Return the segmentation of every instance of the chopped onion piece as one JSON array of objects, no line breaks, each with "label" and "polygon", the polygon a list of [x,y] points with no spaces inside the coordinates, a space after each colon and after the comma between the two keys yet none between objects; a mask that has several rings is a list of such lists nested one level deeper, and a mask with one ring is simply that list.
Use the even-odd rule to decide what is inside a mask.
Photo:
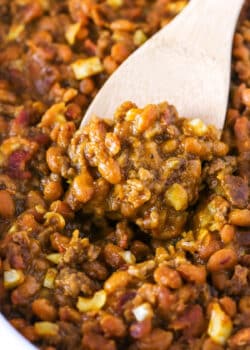
[{"label": "chopped onion piece", "polygon": [[133,37],[133,41],[136,46],[141,46],[147,39],[147,37],[145,33],[140,29],[136,30]]},{"label": "chopped onion piece", "polygon": [[123,0],[107,0],[107,4],[112,7],[115,8],[121,7],[123,4]]},{"label": "chopped onion piece", "polygon": [[77,33],[78,33],[81,27],[81,23],[79,22],[72,24],[67,28],[65,35],[65,37],[67,41],[70,45],[74,45]]},{"label": "chopped onion piece", "polygon": [[59,264],[60,263],[62,258],[62,254],[58,253],[54,253],[46,255],[47,260],[48,260],[53,263],[55,264]]},{"label": "chopped onion piece", "polygon": [[7,40],[9,41],[13,41],[17,39],[18,39],[18,38],[23,31],[24,31],[25,27],[23,24],[14,24],[16,25],[12,25],[9,32],[7,36]]},{"label": "chopped onion piece", "polygon": [[105,305],[106,301],[106,292],[103,290],[99,290],[101,291],[96,292],[92,298],[90,298],[78,297],[77,307],[80,312],[97,311],[99,310]]},{"label": "chopped onion piece", "polygon": [[189,121],[189,123],[188,123],[194,133],[198,136],[202,136],[207,132],[208,128],[207,126],[201,119],[197,118]]},{"label": "chopped onion piece", "polygon": [[144,303],[140,305],[132,310],[133,313],[135,317],[138,322],[144,321],[145,319],[150,318],[153,316],[153,311],[151,305],[148,303]]},{"label": "chopped onion piece", "polygon": [[42,337],[45,336],[55,336],[58,334],[59,330],[59,326],[55,323],[44,321],[42,322],[37,322],[34,324],[35,330],[35,331],[38,335]]},{"label": "chopped onion piece", "polygon": [[54,268],[49,268],[47,271],[47,272],[44,279],[43,286],[47,288],[52,289],[54,288],[54,281],[57,275],[57,270]]},{"label": "chopped onion piece", "polygon": [[24,275],[22,271],[23,270],[10,269],[12,270],[4,271],[3,281],[4,283],[4,288],[9,289],[15,288],[17,286],[23,283],[24,279]]},{"label": "chopped onion piece", "polygon": [[89,58],[83,59],[79,59],[73,63],[72,62],[71,66],[75,75],[76,79],[80,80],[91,76],[102,72],[104,68],[99,58],[99,57],[94,56]]},{"label": "chopped onion piece", "polygon": [[218,303],[214,303],[212,306],[211,315],[208,327],[208,333],[212,340],[216,343],[222,345],[224,345],[231,334],[233,326],[232,327],[232,322],[229,316],[223,311]]},{"label": "chopped onion piece", "polygon": [[136,263],[136,259],[134,255],[133,255],[131,251],[124,251],[120,253],[120,255],[124,260],[127,264],[134,264]]}]

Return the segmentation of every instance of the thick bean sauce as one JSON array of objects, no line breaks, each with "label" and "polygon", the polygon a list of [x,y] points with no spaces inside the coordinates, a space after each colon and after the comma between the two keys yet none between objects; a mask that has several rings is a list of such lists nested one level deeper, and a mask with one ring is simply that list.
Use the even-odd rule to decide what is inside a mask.
[{"label": "thick bean sauce", "polygon": [[184,8],[189,1],[153,0],[0,0],[0,310],[17,330],[42,350],[187,350],[250,349],[250,216],[249,193],[250,163],[250,4],[246,1],[234,38],[230,100],[222,140],[217,129],[197,119],[189,120],[179,116],[177,110],[166,102],[157,105],[137,106],[131,102],[124,102],[114,113],[114,122],[110,123],[98,116],[82,129],[78,130],[82,116],[103,83],[129,55]]}]

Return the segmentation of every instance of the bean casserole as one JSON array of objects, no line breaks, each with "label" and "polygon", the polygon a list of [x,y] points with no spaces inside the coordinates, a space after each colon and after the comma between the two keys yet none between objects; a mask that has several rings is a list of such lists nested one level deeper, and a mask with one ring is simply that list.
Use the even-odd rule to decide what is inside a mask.
[{"label": "bean casserole", "polygon": [[218,130],[197,119],[189,120],[178,115],[177,109],[166,102],[156,105],[137,106],[132,102],[124,102],[115,112],[113,124],[96,116],[87,126],[78,130],[81,119],[89,104],[105,81],[128,56],[183,9],[188,4],[185,0],[0,0],[0,310],[14,327],[39,349],[48,350],[64,349],[103,350],[197,350],[250,349],[250,216],[249,193],[250,164],[250,3],[246,1],[235,35],[232,56],[231,94],[222,139]]}]

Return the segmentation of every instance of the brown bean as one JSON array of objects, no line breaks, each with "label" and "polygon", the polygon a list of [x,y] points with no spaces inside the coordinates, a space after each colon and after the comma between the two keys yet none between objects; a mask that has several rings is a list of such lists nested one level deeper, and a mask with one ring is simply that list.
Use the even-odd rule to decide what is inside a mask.
[{"label": "brown bean", "polygon": [[237,259],[238,261],[237,255],[234,250],[226,248],[225,248],[216,252],[210,257],[208,262],[207,265],[207,269],[211,272],[215,272],[223,270],[231,269],[232,268],[237,264]]},{"label": "brown bean", "polygon": [[100,324],[102,329],[104,333],[107,337],[116,337],[121,338],[119,337],[124,337],[126,333],[126,327],[122,319],[117,317],[110,314],[107,314],[102,317],[101,316]]},{"label": "brown bean", "polygon": [[151,333],[152,329],[152,319],[148,317],[144,320],[140,322],[136,322],[131,325],[130,328],[130,335],[135,339],[139,339],[143,338]]},{"label": "brown bean", "polygon": [[5,190],[0,190],[0,216],[4,218],[10,218],[14,216],[15,212],[15,204],[13,199],[9,192]]},{"label": "brown bean", "polygon": [[249,89],[244,89],[242,92],[242,101],[246,106],[250,107],[250,89],[248,88]]},{"label": "brown bean", "polygon": [[49,167],[51,171],[57,174],[60,174],[62,163],[62,156],[63,152],[61,148],[56,146],[51,146],[47,151],[46,156],[46,160]]},{"label": "brown bean", "polygon": [[240,299],[239,304],[239,308],[242,313],[246,313],[250,315],[250,296],[244,296]]},{"label": "brown bean", "polygon": [[237,310],[236,302],[231,298],[227,296],[226,296],[222,298],[221,297],[219,301],[225,312],[231,317],[232,317],[236,314]]},{"label": "brown bean", "polygon": [[86,171],[84,171],[79,175],[74,178],[72,185],[72,190],[76,198],[79,202],[84,203],[90,200],[94,193],[94,187],[93,180],[90,174]]},{"label": "brown bean", "polygon": [[103,61],[103,65],[105,69],[108,74],[112,74],[118,67],[118,63],[110,56],[106,56]]},{"label": "brown bean", "polygon": [[98,169],[100,173],[106,180],[112,184],[118,184],[121,180],[121,171],[118,162],[112,158],[108,158],[108,159],[103,161],[98,164]]},{"label": "brown bean", "polygon": [[44,321],[53,321],[55,320],[57,316],[57,312],[55,307],[49,300],[42,298],[40,299],[36,299],[32,304],[32,310],[35,315],[39,318]]},{"label": "brown bean", "polygon": [[225,224],[227,225],[224,225],[220,232],[221,240],[226,244],[230,243],[234,238],[235,234],[235,229],[233,225]]},{"label": "brown bean", "polygon": [[173,335],[172,333],[159,328],[154,328],[150,334],[144,337],[136,342],[136,348],[139,350],[165,350],[169,349],[173,339]]},{"label": "brown bean", "polygon": [[50,181],[46,183],[43,190],[44,196],[45,199],[52,202],[58,199],[62,196],[63,192],[63,188],[61,182],[59,181]]},{"label": "brown bean", "polygon": [[224,348],[224,347],[214,342],[211,338],[207,338],[204,342],[202,346],[202,350],[223,350]]},{"label": "brown bean", "polygon": [[190,282],[193,282],[197,284],[201,284],[205,283],[206,279],[206,271],[205,266],[201,265],[194,265],[186,263],[184,263],[177,267],[177,269],[180,273],[183,278]]},{"label": "brown bean", "polygon": [[250,345],[250,328],[242,328],[232,336],[229,338],[228,342],[229,346],[233,348],[238,347],[242,348],[247,345]]},{"label": "brown bean", "polygon": [[250,210],[248,209],[235,209],[231,211],[229,215],[229,222],[234,225],[245,227],[250,226]]},{"label": "brown bean", "polygon": [[119,42],[115,44],[114,44],[111,49],[111,55],[114,60],[118,63],[120,63],[124,61],[129,55],[131,51],[128,47],[128,46],[123,43]]},{"label": "brown bean", "polygon": [[130,274],[129,276],[128,271],[116,271],[106,280],[104,284],[104,288],[108,293],[112,293],[116,291],[117,289],[124,288],[127,286],[131,279]]},{"label": "brown bean", "polygon": [[87,78],[83,79],[80,83],[79,88],[82,93],[87,95],[91,95],[95,89],[95,84],[93,79],[90,78]]},{"label": "brown bean", "polygon": [[178,272],[166,266],[159,266],[154,272],[154,278],[157,283],[165,286],[170,288],[177,289],[182,285],[182,281],[180,276]]}]

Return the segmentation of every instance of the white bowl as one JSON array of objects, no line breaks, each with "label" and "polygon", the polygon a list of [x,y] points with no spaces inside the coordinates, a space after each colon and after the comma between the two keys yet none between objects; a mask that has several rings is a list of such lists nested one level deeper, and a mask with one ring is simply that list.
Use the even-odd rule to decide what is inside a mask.
[{"label": "white bowl", "polygon": [[1,313],[0,314],[0,349],[7,350],[37,350],[37,348],[32,345],[19,333],[18,333],[12,325],[3,317]]}]

